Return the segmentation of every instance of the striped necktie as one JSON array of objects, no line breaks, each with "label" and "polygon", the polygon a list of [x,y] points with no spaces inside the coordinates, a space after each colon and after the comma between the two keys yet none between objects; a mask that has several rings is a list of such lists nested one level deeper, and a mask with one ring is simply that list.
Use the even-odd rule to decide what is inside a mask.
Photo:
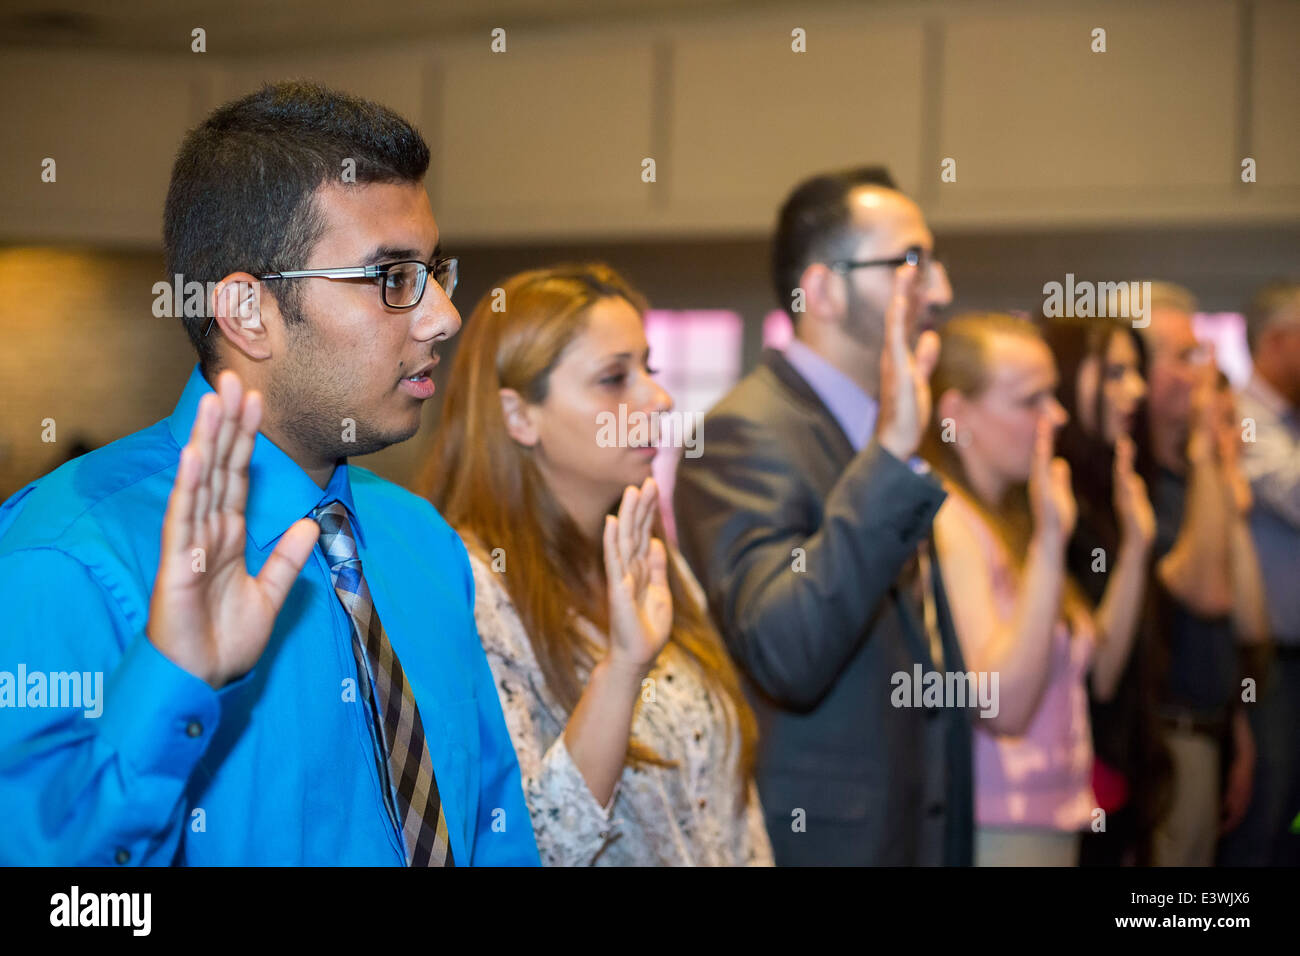
[{"label": "striped necktie", "polygon": [[371,599],[344,504],[336,501],[313,509],[311,516],[321,527],[320,543],[329,564],[334,590],[353,622],[353,653],[357,660],[362,696],[370,708],[372,731],[378,760],[392,787],[386,801],[402,834],[409,866],[454,866],[453,858],[432,764],[417,704]]}]

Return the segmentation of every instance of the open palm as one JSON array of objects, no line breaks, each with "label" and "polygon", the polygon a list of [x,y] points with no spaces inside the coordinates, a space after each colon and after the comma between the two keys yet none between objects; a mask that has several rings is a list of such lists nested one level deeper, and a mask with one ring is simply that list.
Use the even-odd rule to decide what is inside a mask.
[{"label": "open palm", "polygon": [[160,561],[151,598],[147,635],[159,650],[180,666],[218,688],[252,668],[263,651],[288,592],[318,540],[319,526],[307,517],[288,528],[256,577],[248,574],[245,559],[245,518],[250,462],[262,412],[261,396],[255,390],[245,394],[237,376],[228,370],[218,377],[217,392],[201,399],[189,441],[183,451],[164,520]]},{"label": "open palm", "polygon": [[640,489],[630,485],[626,488],[617,517],[607,516],[603,538],[603,546],[608,592],[611,632],[609,659],[648,670],[668,640],[672,623],[672,599],[667,577],[667,558],[663,542],[651,536],[657,505],[657,487],[652,477],[647,479]]}]

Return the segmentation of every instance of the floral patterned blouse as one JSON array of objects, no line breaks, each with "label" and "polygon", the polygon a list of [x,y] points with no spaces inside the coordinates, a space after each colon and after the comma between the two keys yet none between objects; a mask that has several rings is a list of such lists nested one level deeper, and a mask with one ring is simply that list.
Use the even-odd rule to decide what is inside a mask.
[{"label": "floral patterned blouse", "polygon": [[739,732],[733,705],[708,689],[694,661],[670,643],[655,662],[633,718],[632,735],[678,766],[625,767],[607,807],[599,805],[567,750],[563,735],[568,716],[545,685],[529,640],[501,578],[472,546],[470,552],[476,592],[475,618],[519,762],[523,786],[543,866],[774,865],[756,786],[749,780],[749,801],[738,814]]}]

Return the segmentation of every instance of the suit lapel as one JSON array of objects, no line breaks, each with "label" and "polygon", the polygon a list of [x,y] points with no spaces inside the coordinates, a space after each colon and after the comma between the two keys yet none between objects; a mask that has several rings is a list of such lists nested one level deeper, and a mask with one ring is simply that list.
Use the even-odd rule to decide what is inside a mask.
[{"label": "suit lapel", "polygon": [[760,357],[759,364],[769,370],[790,399],[803,406],[817,421],[817,436],[829,449],[836,466],[841,470],[846,467],[855,454],[851,441],[840,426],[832,413],[809,384],[779,350],[765,349]]},{"label": "suit lapel", "polygon": [[[780,351],[765,348],[758,362],[776,378],[777,384],[789,399],[804,407],[815,422],[816,437],[828,448],[837,469],[845,468],[856,453],[850,440],[819,396]],[[912,600],[912,595],[900,579],[893,587],[905,641],[914,658],[930,670],[934,667],[924,623]],[[938,572],[938,564],[931,539],[927,538],[936,591],[936,605],[942,642],[946,661],[961,661],[956,649],[952,622]]]},{"label": "suit lapel", "polygon": [[[851,442],[828,408],[808,383],[778,350],[766,349],[761,355],[759,365],[767,367],[789,399],[804,407],[814,420],[817,438],[828,448],[837,469],[844,470],[855,454]],[[905,641],[915,660],[932,670],[933,664],[926,630],[918,609],[914,606],[911,593],[901,579],[894,584],[893,591]],[[961,660],[953,651],[952,626],[941,584],[936,584],[936,603],[945,657],[947,661]],[[931,548],[931,566],[938,582],[937,561],[934,556],[932,543],[927,540],[927,547]]]}]

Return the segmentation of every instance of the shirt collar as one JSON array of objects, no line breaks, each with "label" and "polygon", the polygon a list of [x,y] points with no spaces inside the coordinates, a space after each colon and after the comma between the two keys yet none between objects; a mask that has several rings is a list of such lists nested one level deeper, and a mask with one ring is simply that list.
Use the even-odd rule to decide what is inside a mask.
[{"label": "shirt collar", "polygon": [[855,382],[799,339],[792,339],[784,351],[786,359],[804,379],[831,413],[856,451],[860,451],[868,442],[873,431],[877,412],[877,402]]},{"label": "shirt collar", "polygon": [[[259,432],[256,437],[250,464],[249,489],[246,510],[246,525],[248,532],[260,550],[266,550],[296,521],[310,514],[315,507],[337,500],[344,504],[360,547],[365,541],[352,496],[347,461],[340,462],[323,491],[307,473],[271,440]],[[202,396],[215,390],[204,378],[197,362],[168,422],[172,435],[179,448],[188,443]]]}]

